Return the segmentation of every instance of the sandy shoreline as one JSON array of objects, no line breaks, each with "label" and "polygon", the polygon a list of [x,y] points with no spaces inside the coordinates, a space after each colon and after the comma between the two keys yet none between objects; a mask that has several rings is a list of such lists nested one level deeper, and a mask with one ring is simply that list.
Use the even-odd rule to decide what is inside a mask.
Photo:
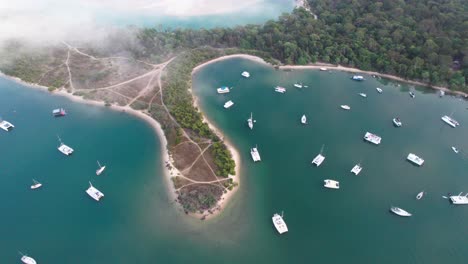
[{"label": "sandy shoreline", "polygon": [[[74,102],[107,108],[113,110],[113,111],[124,112],[139,118],[148,123],[156,133],[156,135],[160,141],[162,157],[164,180],[167,188],[170,201],[174,201],[176,198],[176,194],[171,180],[171,176],[177,174],[178,170],[172,165],[167,147],[167,141],[163,130],[162,129],[160,124],[154,119],[143,112],[133,109],[128,106],[123,107],[115,105],[105,106],[105,102],[86,99],[82,97],[71,94],[62,89],[51,92],[48,91],[48,87],[33,83],[26,82],[16,77],[6,75],[0,72],[0,77],[15,81],[27,87],[47,92],[51,95],[65,97]],[[169,161],[171,169],[169,169],[166,165]]]}]

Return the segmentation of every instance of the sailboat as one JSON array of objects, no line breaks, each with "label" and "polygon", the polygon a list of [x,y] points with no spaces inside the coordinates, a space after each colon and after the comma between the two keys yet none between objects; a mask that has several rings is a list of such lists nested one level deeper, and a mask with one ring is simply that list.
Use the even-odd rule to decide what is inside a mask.
[{"label": "sailboat", "polygon": [[32,184],[30,188],[32,189],[36,189],[41,187],[43,185],[34,179],[33,180],[33,186]]},{"label": "sailboat", "polygon": [[416,199],[419,200],[423,197],[424,193],[424,191],[421,191],[421,192],[417,194]]},{"label": "sailboat", "polygon": [[307,124],[307,120],[306,115],[303,115],[301,118],[301,123],[303,124]]},{"label": "sailboat", "polygon": [[253,119],[252,112],[249,119],[247,119],[247,120],[249,128],[252,130],[254,125],[253,123],[255,122]]},{"label": "sailboat", "polygon": [[96,171],[96,175],[98,176],[105,170],[106,166],[101,166],[101,165],[98,160],[97,163],[99,167],[98,171],[97,169]]},{"label": "sailboat", "polygon": [[22,254],[21,261],[25,264],[37,264],[36,260],[31,257],[24,254],[20,252],[19,252],[21,256]]}]

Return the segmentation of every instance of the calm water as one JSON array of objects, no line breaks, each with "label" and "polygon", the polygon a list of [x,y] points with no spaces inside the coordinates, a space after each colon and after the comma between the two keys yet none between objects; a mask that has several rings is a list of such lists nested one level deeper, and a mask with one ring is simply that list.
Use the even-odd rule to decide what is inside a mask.
[{"label": "calm water", "polygon": [[[441,196],[449,193],[468,192],[468,143],[466,139],[468,128],[467,102],[451,97],[440,98],[432,90],[418,89],[414,100],[408,94],[410,87],[379,81],[368,75],[366,82],[352,82],[349,74],[341,72],[299,71],[283,72],[242,59],[233,59],[210,65],[194,76],[194,91],[200,99],[201,108],[214,123],[221,128],[242,154],[242,187],[229,213],[232,217],[237,218],[235,227],[241,235],[231,250],[237,253],[235,261],[271,263],[425,263],[461,263],[467,260],[468,229],[466,225],[468,206],[453,206]],[[277,235],[271,223],[272,214],[283,210],[290,232],[282,236]],[[362,138],[366,130],[382,136],[382,144],[378,146],[365,143]],[[410,151],[426,159],[424,167],[416,167],[404,160]],[[400,218],[388,212],[391,205],[399,206],[414,214],[412,218]],[[452,114],[462,125],[454,130],[440,120],[441,115]],[[326,160],[318,169],[309,163],[320,151],[323,144]],[[250,158],[249,148],[257,144],[263,161],[254,165]],[[323,179],[334,179],[340,181],[341,190],[336,191],[323,188]],[[217,95],[215,88],[223,85],[234,86],[230,94]],[[350,169],[359,161],[365,167],[359,176],[349,173]],[[253,131],[248,130],[246,121],[251,111],[257,121]],[[404,127],[394,128],[391,119],[397,116],[401,118]],[[272,88],[278,84],[288,89],[286,94],[275,93]],[[298,90],[291,85],[298,80],[310,87]],[[308,116],[309,126],[299,124],[302,113]],[[228,100],[233,100],[235,105],[227,111],[222,106]],[[240,73],[248,69],[252,77],[248,79],[241,78]],[[416,194],[423,190],[427,193],[421,201],[415,199]],[[342,104],[351,105],[351,112],[338,108]],[[454,144],[462,150],[457,156],[451,149]],[[368,93],[368,98],[359,97],[360,92]],[[383,94],[377,94],[376,87],[384,89]]]}]

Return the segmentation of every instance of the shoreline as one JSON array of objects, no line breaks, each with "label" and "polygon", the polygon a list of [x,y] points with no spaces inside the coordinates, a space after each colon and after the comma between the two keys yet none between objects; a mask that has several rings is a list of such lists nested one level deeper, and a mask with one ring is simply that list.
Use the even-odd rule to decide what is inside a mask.
[{"label": "shoreline", "polygon": [[[71,94],[61,88],[53,91],[52,92],[48,91],[48,87],[34,83],[30,83],[22,80],[16,77],[6,75],[0,71],[0,77],[10,80],[32,89],[37,89],[41,91],[46,92],[50,95],[55,96],[60,96],[68,99],[73,102],[106,108],[114,111],[127,113],[144,121],[152,128],[161,144],[161,159],[163,171],[164,184],[166,184],[167,192],[171,203],[177,198],[176,196],[175,189],[171,180],[172,175],[176,175],[179,171],[173,165],[167,147],[167,140],[159,122],[140,110],[136,110],[128,106],[122,106],[114,105],[106,106],[104,101],[99,101],[88,99],[84,99],[83,97]],[[170,169],[166,166],[170,163]]]}]

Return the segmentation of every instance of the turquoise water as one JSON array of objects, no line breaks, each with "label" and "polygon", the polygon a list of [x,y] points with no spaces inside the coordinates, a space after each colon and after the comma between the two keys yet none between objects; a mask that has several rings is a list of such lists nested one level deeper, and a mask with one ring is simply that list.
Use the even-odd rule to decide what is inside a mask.
[{"label": "turquoise water", "polygon": [[[449,193],[467,192],[468,143],[466,139],[468,128],[467,102],[451,97],[439,98],[434,91],[418,87],[415,100],[408,96],[410,87],[377,80],[370,76],[363,82],[350,81],[351,74],[340,72],[323,72],[312,70],[276,71],[272,68],[241,59],[232,59],[208,65],[194,76],[194,90],[205,113],[237,147],[242,157],[241,189],[227,215],[240,215],[235,228],[246,233],[241,246],[231,248],[239,253],[237,261],[271,263],[405,263],[461,263],[468,258],[466,220],[468,216],[468,206],[454,206],[441,197]],[[283,211],[290,231],[284,236],[278,236],[271,223],[271,214]],[[382,144],[377,146],[366,143],[362,138],[366,130],[382,136]],[[404,160],[410,151],[426,160],[424,167],[417,167]],[[414,214],[412,218],[403,218],[390,214],[389,209],[393,204]],[[462,125],[454,130],[440,120],[441,115],[452,114]],[[263,161],[254,165],[250,158],[249,148],[257,144]],[[309,163],[320,151],[323,144],[326,159],[319,168],[314,167]],[[323,179],[334,179],[340,181],[341,190],[335,191],[323,188]],[[217,95],[215,88],[223,85],[234,86],[230,94]],[[365,168],[358,177],[350,173],[351,168],[360,161]],[[251,111],[257,121],[252,132],[248,129],[246,121]],[[403,128],[393,128],[392,117],[401,117]],[[288,89],[286,94],[275,93],[273,89],[277,84]],[[304,82],[310,88],[298,89],[292,86],[295,81]],[[307,114],[309,123],[306,127],[300,124],[301,114]],[[222,106],[228,100],[233,100],[235,105],[227,111]],[[247,79],[240,78],[242,70],[250,71],[252,77]],[[420,202],[414,198],[422,190],[428,193]],[[343,104],[351,105],[351,111],[343,111],[338,107]],[[457,156],[451,149],[454,144],[462,150]],[[376,87],[384,89],[383,94],[377,94]],[[359,97],[360,91],[368,94],[367,98]]]}]

